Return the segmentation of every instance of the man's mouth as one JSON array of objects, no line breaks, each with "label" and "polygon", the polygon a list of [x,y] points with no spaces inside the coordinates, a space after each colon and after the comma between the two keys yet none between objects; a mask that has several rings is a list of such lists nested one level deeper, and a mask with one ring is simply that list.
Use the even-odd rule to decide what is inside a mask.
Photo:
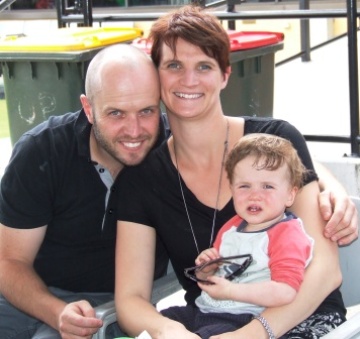
[{"label": "man's mouth", "polygon": [[123,145],[128,148],[135,148],[140,147],[141,143],[142,142],[123,142]]}]

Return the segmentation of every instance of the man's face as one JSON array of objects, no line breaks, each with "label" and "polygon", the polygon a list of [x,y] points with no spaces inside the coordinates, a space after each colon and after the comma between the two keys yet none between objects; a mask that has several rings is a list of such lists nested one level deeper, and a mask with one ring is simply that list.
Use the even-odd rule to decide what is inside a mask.
[{"label": "man's face", "polygon": [[157,76],[156,72],[149,72],[149,76],[135,72],[129,72],[129,74],[123,74],[110,69],[103,78],[101,89],[95,95],[90,109],[91,113],[87,114],[89,120],[93,125],[93,131],[101,157],[106,159],[110,157],[125,166],[130,166],[139,164],[145,157],[153,146],[157,139],[159,131],[159,120],[160,112],[159,103],[160,93]]}]

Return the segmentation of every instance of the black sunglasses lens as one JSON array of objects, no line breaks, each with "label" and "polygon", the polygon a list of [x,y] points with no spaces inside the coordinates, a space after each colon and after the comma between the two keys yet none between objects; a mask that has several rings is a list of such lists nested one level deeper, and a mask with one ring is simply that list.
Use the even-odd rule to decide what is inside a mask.
[{"label": "black sunglasses lens", "polygon": [[[222,265],[222,267],[225,273],[224,277],[229,280],[233,280],[234,278],[239,276],[249,267],[253,260],[251,255],[244,255],[222,258],[213,260],[206,263],[202,265],[190,268],[184,269],[184,273],[186,277],[196,282],[200,282],[209,284],[213,284],[205,280],[197,278],[196,272],[199,272],[208,266],[216,264]],[[240,259],[242,258],[247,258],[240,264],[234,261],[236,259]]]}]

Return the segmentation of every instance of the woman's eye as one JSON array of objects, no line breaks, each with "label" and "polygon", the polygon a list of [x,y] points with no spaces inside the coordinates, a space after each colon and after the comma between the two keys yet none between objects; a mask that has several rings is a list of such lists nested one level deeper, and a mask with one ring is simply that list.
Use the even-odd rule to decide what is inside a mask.
[{"label": "woman's eye", "polygon": [[169,63],[167,67],[167,68],[172,69],[179,69],[180,67],[179,63],[175,62],[171,62],[173,63]]},{"label": "woman's eye", "polygon": [[203,64],[199,66],[199,69],[202,71],[211,69],[211,66],[206,64]]}]

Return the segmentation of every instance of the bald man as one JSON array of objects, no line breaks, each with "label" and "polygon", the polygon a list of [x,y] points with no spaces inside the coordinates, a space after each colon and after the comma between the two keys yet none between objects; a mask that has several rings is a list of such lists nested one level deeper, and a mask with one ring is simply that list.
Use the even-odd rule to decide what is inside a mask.
[{"label": "bald man", "polygon": [[[1,181],[0,204],[0,338],[90,338],[103,324],[96,318],[93,307],[113,299],[116,216],[116,194],[122,194],[116,180],[123,167],[136,165],[142,161],[149,151],[164,139],[165,133],[160,116],[160,92],[158,74],[150,58],[142,51],[125,43],[105,48],[94,57],[88,68],[85,84],[86,94],[80,97],[83,109],[79,112],[53,117],[23,135],[15,146],[9,164]],[[167,259],[160,247],[156,278],[165,272]],[[118,332],[112,336],[123,334]]]}]

